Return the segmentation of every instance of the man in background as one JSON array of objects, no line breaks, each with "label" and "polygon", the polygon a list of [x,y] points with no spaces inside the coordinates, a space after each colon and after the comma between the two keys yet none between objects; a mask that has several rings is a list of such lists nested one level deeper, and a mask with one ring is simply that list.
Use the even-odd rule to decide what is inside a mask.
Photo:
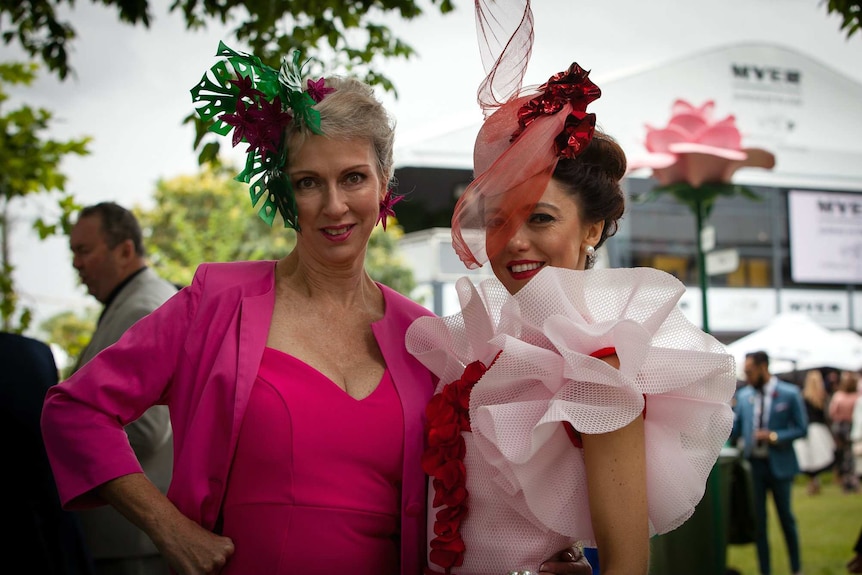
[{"label": "man in background", "polygon": [[[70,245],[73,255],[73,265],[90,294],[104,306],[91,340],[77,361],[75,372],[82,367],[102,350],[116,342],[136,322],[156,309],[177,291],[174,285],[161,278],[147,266],[139,223],[131,212],[111,201],[83,208],[70,234]],[[79,512],[87,544],[94,559],[97,575],[169,575],[168,567],[149,538],[109,505]],[[173,450],[171,425],[167,406],[154,406],[125,428],[144,473],[165,493],[171,480]]]},{"label": "man in background", "polygon": [[793,477],[800,472],[792,441],[806,435],[807,417],[801,392],[795,385],[779,380],[769,372],[769,357],[764,351],[759,351],[746,354],[744,369],[747,385],[736,392],[734,408],[734,424],[730,441],[741,441],[743,454],[751,464],[756,520],[756,545],[761,575],[771,575],[769,548],[767,533],[767,491],[771,491],[786,543],[792,572],[796,575],[801,573],[799,537],[795,518],[791,508],[791,493]]}]

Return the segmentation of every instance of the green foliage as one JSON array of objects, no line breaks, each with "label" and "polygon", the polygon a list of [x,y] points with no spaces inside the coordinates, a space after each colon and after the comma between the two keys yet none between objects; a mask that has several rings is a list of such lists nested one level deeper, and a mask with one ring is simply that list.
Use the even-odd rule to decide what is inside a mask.
[{"label": "green foliage", "polygon": [[[232,179],[235,170],[228,166],[206,166],[196,175],[186,175],[159,182],[154,195],[154,207],[150,209],[135,208],[135,212],[142,226],[150,263],[161,276],[175,284],[189,285],[197,266],[202,262],[278,259],[286,255],[295,246],[296,236],[294,231],[275,224],[270,228],[257,216],[249,201],[249,187]],[[366,259],[366,267],[372,278],[408,295],[416,285],[411,272],[397,257],[397,239],[403,232],[397,224],[390,223],[386,233],[379,225],[372,234]]]},{"label": "green foliage", "polygon": [[366,269],[372,278],[402,294],[409,296],[415,288],[416,284],[411,270],[404,263],[398,254],[398,239],[403,236],[403,228],[391,221],[387,225],[386,232],[379,224],[374,230],[370,238],[365,263]]},{"label": "green foliage", "polygon": [[[238,40],[266,63],[277,69],[282,55],[297,49],[316,60],[323,55],[329,63],[341,66],[388,90],[394,89],[390,80],[378,72],[371,71],[374,58],[409,57],[414,54],[413,48],[394,36],[388,27],[380,23],[380,17],[393,12],[408,20],[421,15],[423,11],[416,0],[259,0],[173,0],[170,12],[181,12],[189,30],[205,28],[209,22],[237,22],[233,32]],[[74,0],[0,0],[0,18],[10,21],[11,26],[1,34],[4,44],[17,43],[32,56],[40,59],[63,80],[72,70],[68,60],[68,48],[77,35],[71,23],[59,19],[54,7],[65,3],[72,7]],[[133,25],[151,26],[150,0],[90,0],[116,9],[120,21]],[[429,0],[444,14],[454,9],[452,0]]]},{"label": "green foliage", "polygon": [[62,349],[69,359],[69,363],[65,366],[61,366],[61,378],[64,379],[70,375],[76,360],[81,354],[89,342],[92,334],[96,327],[98,312],[95,308],[85,310],[82,314],[69,311],[59,313],[43,321],[39,326],[40,330],[44,335],[44,339],[49,343],[57,345]]},{"label": "green foliage", "polygon": [[14,269],[12,265],[5,261],[0,270],[0,316],[3,322],[3,331],[18,333],[23,333],[30,325],[32,318],[32,310],[26,307],[20,308],[18,296],[14,289],[13,277],[12,276]]},{"label": "green foliage", "polygon": [[[46,109],[34,109],[25,105],[0,116],[0,192],[5,200],[34,193],[64,189],[66,177],[59,169],[62,158],[69,154],[86,155],[89,138],[66,141],[42,139],[41,133],[49,128],[52,114]],[[37,65],[5,62],[0,64],[0,106],[9,98],[4,85],[30,85],[36,77]]]},{"label": "green foliage", "polygon": [[[66,176],[60,171],[61,160],[69,154],[86,155],[88,138],[64,141],[43,138],[43,132],[48,130],[52,116],[49,111],[25,106],[4,113],[0,108],[0,267],[0,317],[4,331],[23,332],[30,324],[30,309],[20,309],[12,278],[14,269],[10,262],[9,245],[12,205],[15,201],[38,194],[49,194],[56,198],[60,216],[52,222],[40,217],[33,225],[42,238],[60,231],[68,231],[71,214],[76,207],[73,197],[65,193]],[[37,65],[7,62],[0,64],[0,107],[8,100],[7,85],[30,85],[36,77]]]},{"label": "green foliage", "polygon": [[295,232],[277,226],[269,227],[258,218],[250,204],[248,185],[232,180],[233,169],[225,166],[210,166],[202,169],[198,174],[181,176],[158,183],[154,196],[154,207],[148,210],[139,208],[134,210],[141,224],[150,262],[162,277],[176,284],[187,285],[191,282],[196,268],[201,262],[277,259],[288,253],[295,243]]},{"label": "green foliage", "polygon": [[862,28],[862,1],[858,0],[826,0],[827,10],[829,14],[838,13],[842,18],[842,23],[839,29],[846,33],[847,39],[849,39]]},{"label": "green foliage", "polygon": [[[389,27],[381,23],[384,16],[392,12],[409,21],[424,13],[417,0],[174,0],[168,10],[181,13],[189,30],[205,28],[210,22],[237,23],[232,32],[238,42],[272,68],[279,69],[282,57],[298,49],[310,60],[309,76],[320,77],[323,70],[341,70],[397,94],[393,81],[382,73],[380,61],[391,58],[409,58],[416,53],[412,47],[394,35]],[[0,0],[0,22],[9,21],[12,25],[1,34],[4,44],[15,42],[33,57],[38,58],[62,80],[72,71],[67,50],[77,35],[72,24],[59,18],[54,8],[65,4],[74,6],[74,0]],[[149,28],[152,20],[150,0],[90,0],[116,9],[120,22]],[[200,163],[218,163],[220,143],[207,132],[210,124],[191,112],[182,122],[193,125],[195,132],[194,146]],[[454,10],[453,0],[427,0],[444,14]]]}]

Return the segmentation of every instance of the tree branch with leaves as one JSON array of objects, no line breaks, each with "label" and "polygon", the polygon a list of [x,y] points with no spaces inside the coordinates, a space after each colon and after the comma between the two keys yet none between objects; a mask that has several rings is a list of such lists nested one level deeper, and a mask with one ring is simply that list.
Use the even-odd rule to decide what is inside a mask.
[{"label": "tree branch with leaves", "polygon": [[43,133],[49,129],[52,114],[48,111],[23,105],[4,114],[1,106],[9,99],[6,85],[30,85],[36,77],[37,64],[0,63],[0,322],[4,331],[22,332],[29,327],[32,310],[22,305],[14,287],[13,277],[14,267],[11,261],[10,247],[11,229],[13,222],[13,203],[36,194],[54,193],[60,215],[50,221],[41,217],[33,224],[42,239],[60,231],[67,232],[71,226],[70,217],[76,206],[72,197],[65,193],[66,176],[59,169],[64,157],[70,154],[86,155],[89,138],[61,141],[43,138]]},{"label": "tree branch with leaves", "polygon": [[839,30],[845,32],[848,40],[856,33],[862,29],[862,1],[858,0],[821,0],[821,4],[826,4],[827,10],[829,14],[839,14],[843,20]]},{"label": "tree branch with leaves", "polygon": [[[173,0],[168,11],[181,13],[188,30],[202,29],[212,22],[227,23],[238,22],[233,32],[237,40],[246,46],[265,63],[277,68],[281,57],[295,49],[318,62],[326,61],[329,68],[341,66],[373,85],[380,85],[389,90],[395,90],[391,80],[372,66],[376,58],[410,58],[415,52],[411,46],[393,35],[391,29],[382,22],[387,13],[397,13],[401,19],[411,20],[423,14],[420,3],[414,0],[205,0]],[[74,0],[0,0],[0,19],[5,18],[11,23],[11,28],[2,32],[4,44],[16,43],[34,58],[38,58],[63,80],[73,71],[69,58],[69,49],[76,37],[75,26],[58,14],[57,8],[74,5]],[[150,0],[91,0],[95,4],[101,4],[116,9],[120,22],[149,28],[153,21]],[[426,0],[445,14],[455,9],[452,0]]]}]

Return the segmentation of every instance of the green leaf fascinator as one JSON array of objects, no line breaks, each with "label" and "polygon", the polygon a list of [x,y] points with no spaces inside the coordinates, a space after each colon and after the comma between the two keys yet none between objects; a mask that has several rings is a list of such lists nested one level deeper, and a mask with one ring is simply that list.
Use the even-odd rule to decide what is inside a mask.
[{"label": "green leaf fascinator", "polygon": [[303,90],[303,69],[306,63],[300,63],[301,53],[296,49],[289,60],[286,56],[279,71],[264,64],[255,56],[235,51],[220,42],[216,56],[220,58],[191,90],[196,112],[203,121],[211,123],[209,130],[223,136],[227,135],[233,130],[232,145],[248,144],[245,168],[234,179],[250,184],[250,197],[253,208],[261,204],[257,213],[268,225],[273,225],[276,209],[283,218],[285,226],[299,231],[295,199],[288,176],[283,170],[287,160],[287,129],[293,122],[300,122],[315,134],[321,134],[319,113],[313,106],[334,89],[325,87],[324,78],[315,81],[309,80]]}]

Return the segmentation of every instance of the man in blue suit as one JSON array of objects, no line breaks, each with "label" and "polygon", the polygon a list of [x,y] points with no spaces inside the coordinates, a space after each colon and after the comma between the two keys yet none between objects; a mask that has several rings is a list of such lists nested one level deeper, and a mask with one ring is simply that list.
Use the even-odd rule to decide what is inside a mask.
[{"label": "man in blue suit", "polygon": [[791,491],[793,478],[800,471],[793,446],[793,440],[806,436],[807,416],[799,387],[777,379],[769,373],[769,357],[763,350],[746,354],[744,369],[748,385],[737,390],[734,402],[734,424],[730,440],[741,442],[742,453],[751,463],[757,524],[756,544],[761,575],[771,575],[767,526],[766,494],[771,491],[783,532],[793,574],[801,574],[799,539],[795,518],[791,508]]}]

